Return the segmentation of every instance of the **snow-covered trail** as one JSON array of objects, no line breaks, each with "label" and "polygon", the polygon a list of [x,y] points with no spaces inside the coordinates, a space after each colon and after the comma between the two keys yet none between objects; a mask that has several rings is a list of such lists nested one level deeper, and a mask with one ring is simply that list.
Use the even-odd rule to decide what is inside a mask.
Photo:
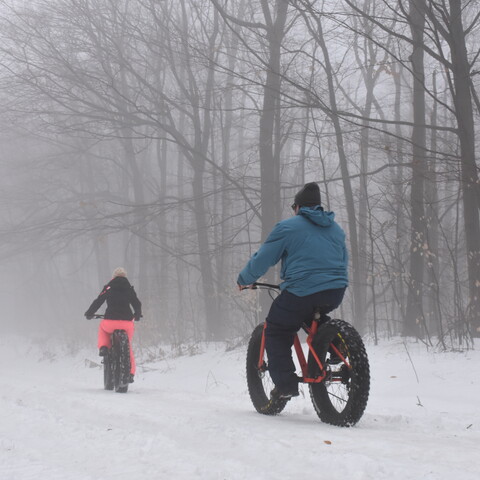
[{"label": "snow-covered trail", "polygon": [[0,379],[0,480],[177,479],[284,479],[303,478],[390,479],[451,479],[459,476],[464,480],[480,479],[480,415],[479,411],[480,385],[479,370],[480,352],[429,354],[419,345],[409,345],[410,359],[402,342],[368,348],[372,373],[371,395],[365,415],[355,428],[340,428],[322,424],[315,415],[305,387],[303,396],[290,402],[284,412],[276,417],[261,416],[253,410],[246,390],[244,371],[244,348],[226,353],[220,345],[206,346],[203,354],[167,360],[138,367],[136,381],[126,395],[103,391],[101,369],[86,367],[85,358],[97,361],[94,351],[50,361],[39,361],[40,353],[3,340],[0,351],[3,370]]}]

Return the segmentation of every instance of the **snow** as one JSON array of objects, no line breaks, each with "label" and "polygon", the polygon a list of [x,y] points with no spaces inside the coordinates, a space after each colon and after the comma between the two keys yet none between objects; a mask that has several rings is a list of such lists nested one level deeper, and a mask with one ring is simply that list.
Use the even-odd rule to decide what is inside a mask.
[{"label": "snow", "polygon": [[305,386],[299,398],[291,400],[282,414],[272,417],[255,413],[247,393],[244,369],[245,347],[226,352],[222,344],[202,345],[200,354],[144,363],[139,357],[136,380],[126,395],[103,390],[101,369],[90,362],[99,363],[95,348],[74,355],[45,355],[45,349],[20,339],[3,339],[0,345],[2,369],[0,380],[0,480],[57,479],[67,480],[206,479],[210,480],[320,478],[359,479],[463,479],[480,479],[480,408],[479,351],[440,353],[428,352],[422,344],[390,341],[377,346],[367,345],[371,366],[372,384],[366,412],[360,422],[353,428],[338,428],[321,423],[313,409]]}]

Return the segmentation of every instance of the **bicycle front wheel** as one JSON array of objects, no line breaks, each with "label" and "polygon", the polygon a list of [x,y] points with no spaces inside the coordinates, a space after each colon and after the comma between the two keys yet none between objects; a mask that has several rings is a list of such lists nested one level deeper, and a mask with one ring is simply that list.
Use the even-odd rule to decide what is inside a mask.
[{"label": "bicycle front wheel", "polygon": [[284,409],[288,399],[271,399],[270,392],[275,387],[268,371],[268,360],[265,352],[264,354],[263,361],[259,368],[259,361],[262,338],[263,336],[264,324],[259,324],[253,331],[248,345],[246,363],[246,373],[248,389],[251,400],[257,412],[267,415],[275,415],[279,413]]},{"label": "bicycle front wheel", "polygon": [[[326,377],[321,383],[310,383],[310,394],[313,405],[318,416],[323,422],[338,426],[353,426],[359,421],[365,410],[368,398],[370,385],[369,362],[363,342],[357,331],[347,322],[340,320],[329,320],[319,328],[313,342],[314,349],[325,369]],[[321,372],[318,364],[310,351],[308,358],[309,376],[314,378],[320,376]],[[342,356],[340,357],[333,347],[333,345]]]}]

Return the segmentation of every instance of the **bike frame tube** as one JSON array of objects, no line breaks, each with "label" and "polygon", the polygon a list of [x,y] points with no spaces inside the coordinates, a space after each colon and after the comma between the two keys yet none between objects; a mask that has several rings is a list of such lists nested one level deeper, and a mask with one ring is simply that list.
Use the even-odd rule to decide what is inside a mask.
[{"label": "bike frame tube", "polygon": [[351,369],[351,367],[350,365],[342,354],[336,347],[332,342],[330,345],[330,346],[334,351],[338,357],[342,360],[347,367],[347,368]]},{"label": "bike frame tube", "polygon": [[[293,344],[300,366],[302,373],[302,383],[321,383],[326,377],[327,373],[312,344],[318,329],[318,321],[313,320],[311,328],[305,327],[305,329],[308,334],[306,341],[309,349],[322,373],[319,377],[313,378],[308,376],[308,364],[305,357],[299,337],[295,335]],[[264,369],[265,341],[265,332],[267,324],[265,321],[263,329],[260,347],[259,356],[257,367],[260,371]],[[339,351],[332,342],[330,346],[347,367],[350,369],[350,365],[340,351]]]},{"label": "bike frame tube", "polygon": [[[316,378],[308,377],[308,366],[302,347],[299,337],[295,334],[294,341],[294,346],[298,360],[299,361],[302,373],[302,383],[319,383],[323,381],[326,376],[326,372],[317,354],[312,345],[313,339],[318,329],[318,322],[314,320],[310,328],[306,327],[307,333],[308,331],[307,344],[321,370],[322,375]],[[257,367],[260,371],[264,369],[265,341],[265,332],[267,323],[265,321],[263,329],[260,347],[259,356]]]},{"label": "bike frame tube", "polygon": [[[303,374],[303,383],[319,383],[323,381],[326,376],[326,372],[312,344],[318,329],[318,320],[313,320],[310,328],[306,327],[308,334],[306,342],[310,351],[319,367],[322,374],[316,378],[312,378],[307,376],[308,371],[306,361],[305,364],[305,371],[302,370]],[[303,351],[301,352],[304,362],[305,360],[304,356]]]},{"label": "bike frame tube", "polygon": [[302,378],[305,380],[307,377],[308,368],[304,353],[298,335],[296,335],[294,339],[294,346],[302,372]]},{"label": "bike frame tube", "polygon": [[264,366],[264,362],[265,344],[265,332],[267,324],[266,321],[264,324],[261,341],[260,348],[258,364],[257,366],[259,370],[263,370]]}]

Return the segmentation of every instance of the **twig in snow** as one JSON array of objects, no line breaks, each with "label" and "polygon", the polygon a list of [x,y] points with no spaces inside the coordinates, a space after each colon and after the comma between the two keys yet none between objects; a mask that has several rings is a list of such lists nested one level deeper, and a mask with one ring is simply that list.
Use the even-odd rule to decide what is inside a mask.
[{"label": "twig in snow", "polygon": [[403,342],[404,346],[410,361],[416,377],[417,381],[418,384],[419,382],[419,378],[413,362],[406,345],[405,342]]},{"label": "twig in snow", "polygon": [[[208,373],[206,381],[205,392],[207,392],[211,383],[213,383],[217,387],[219,383],[216,379],[212,371],[210,370]],[[211,378],[214,381],[212,382],[210,381]]]}]

